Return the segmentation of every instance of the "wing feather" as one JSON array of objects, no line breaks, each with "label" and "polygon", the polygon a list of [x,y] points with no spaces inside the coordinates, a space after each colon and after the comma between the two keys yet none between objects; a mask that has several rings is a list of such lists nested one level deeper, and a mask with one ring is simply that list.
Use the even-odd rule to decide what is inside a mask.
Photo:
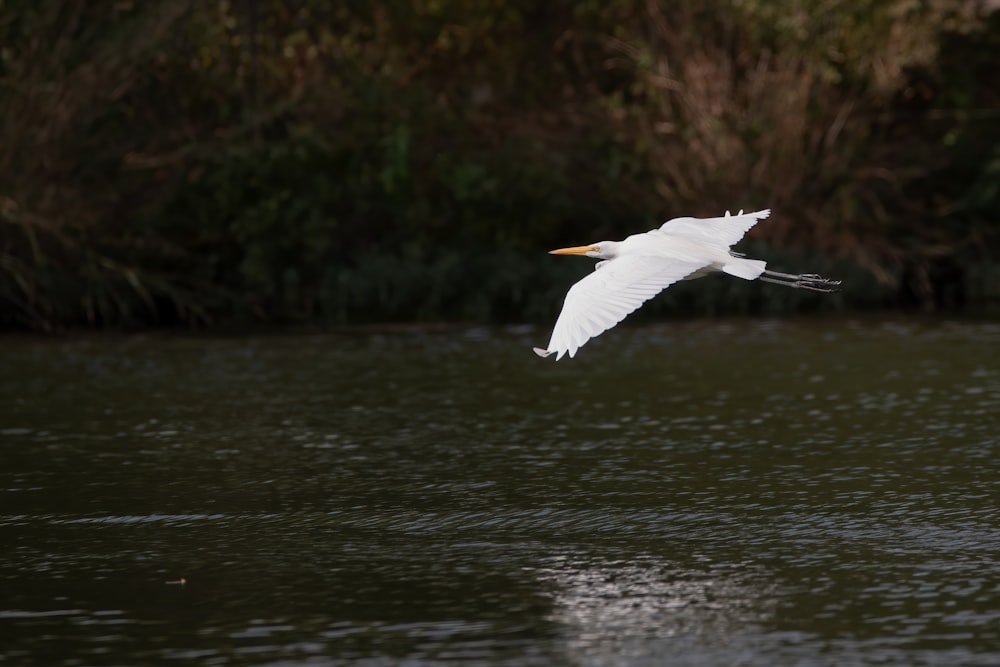
[{"label": "wing feather", "polygon": [[630,255],[611,260],[604,266],[575,283],[568,292],[546,351],[537,351],[545,356],[555,353],[559,359],[566,354],[573,357],[579,348],[592,338],[613,327],[648,300],[667,287],[705,266],[707,262],[687,259],[682,260],[653,256],[634,256]]},{"label": "wing feather", "polygon": [[727,216],[701,219],[688,217],[673,219],[665,223],[659,228],[661,232],[720,244],[727,248],[735,244],[760,220],[767,218],[770,214],[770,208],[759,211],[745,214],[730,215],[727,211]]}]

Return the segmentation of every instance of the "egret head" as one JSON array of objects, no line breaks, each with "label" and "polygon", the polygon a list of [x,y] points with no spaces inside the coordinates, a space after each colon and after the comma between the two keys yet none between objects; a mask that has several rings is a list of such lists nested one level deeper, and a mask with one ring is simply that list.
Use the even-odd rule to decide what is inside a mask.
[{"label": "egret head", "polygon": [[580,255],[588,257],[604,259],[611,259],[617,255],[616,251],[618,243],[609,241],[602,241],[590,245],[564,248],[553,250],[548,254],[567,255]]}]

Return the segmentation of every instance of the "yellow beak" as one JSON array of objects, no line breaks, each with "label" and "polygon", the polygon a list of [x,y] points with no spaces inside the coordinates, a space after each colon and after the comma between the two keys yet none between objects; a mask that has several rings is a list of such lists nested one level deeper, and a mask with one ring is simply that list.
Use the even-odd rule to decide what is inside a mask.
[{"label": "yellow beak", "polygon": [[589,252],[598,250],[598,247],[593,245],[589,245],[587,246],[580,246],[557,249],[549,252],[549,254],[566,255],[583,255]]}]

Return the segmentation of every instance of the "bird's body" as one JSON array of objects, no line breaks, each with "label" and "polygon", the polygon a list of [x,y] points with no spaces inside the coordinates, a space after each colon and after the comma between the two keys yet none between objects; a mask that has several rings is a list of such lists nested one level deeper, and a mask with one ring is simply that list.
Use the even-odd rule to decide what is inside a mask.
[{"label": "bird's body", "polygon": [[649,232],[632,235],[620,242],[604,241],[591,245],[554,250],[551,254],[576,254],[601,259],[595,270],[570,288],[546,349],[534,348],[541,357],[556,354],[558,360],[567,353],[571,357],[590,339],[614,326],[652,297],[679,280],[698,278],[713,272],[722,272],[747,280],[759,279],[788,286],[818,291],[832,291],[840,283],[811,274],[794,275],[767,271],[765,261],[746,258],[729,250],[756,222],[769,216],[769,209],[758,212],[713,218],[676,218]]}]

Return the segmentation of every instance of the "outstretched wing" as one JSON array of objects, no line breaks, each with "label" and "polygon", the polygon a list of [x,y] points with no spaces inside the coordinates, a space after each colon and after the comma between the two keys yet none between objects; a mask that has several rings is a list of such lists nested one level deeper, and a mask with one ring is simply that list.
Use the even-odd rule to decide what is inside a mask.
[{"label": "outstretched wing", "polygon": [[690,259],[677,259],[653,256],[633,256],[629,255],[611,260],[573,285],[567,294],[546,350],[534,349],[541,356],[557,355],[557,359],[568,353],[572,358],[579,348],[590,339],[613,327],[645,302],[667,287],[706,266],[709,262]]},{"label": "outstretched wing", "polygon": [[754,226],[759,220],[767,218],[770,214],[770,208],[759,211],[745,214],[729,215],[728,210],[724,217],[720,217],[700,219],[687,217],[673,219],[663,224],[658,230],[664,233],[686,237],[721,245],[727,248],[738,242],[750,228]]}]

